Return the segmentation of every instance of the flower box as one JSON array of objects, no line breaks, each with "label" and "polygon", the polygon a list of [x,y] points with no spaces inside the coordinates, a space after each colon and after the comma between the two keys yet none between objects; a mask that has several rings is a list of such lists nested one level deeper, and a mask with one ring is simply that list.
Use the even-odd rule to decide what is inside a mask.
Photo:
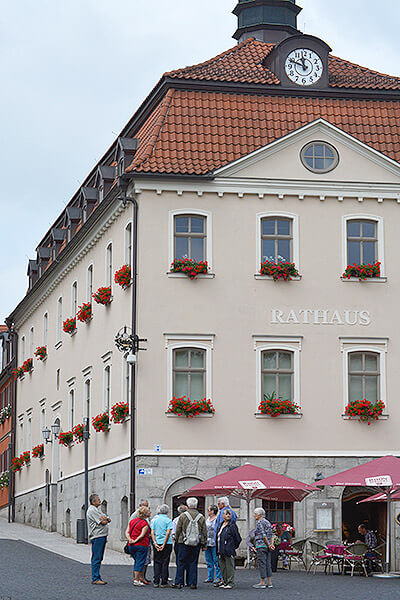
[{"label": "flower box", "polygon": [[9,404],[0,411],[0,425],[2,425],[6,420],[10,418],[12,413],[12,409],[11,404]]},{"label": "flower box", "polygon": [[166,414],[171,415],[184,416],[188,418],[196,417],[205,414],[213,415],[215,411],[211,401],[205,399],[198,401],[192,401],[184,396],[180,398],[174,398],[171,400]]},{"label": "flower box", "polygon": [[78,443],[82,443],[83,441],[84,425],[82,424],[77,424],[77,425],[73,427],[72,432],[74,440]]},{"label": "flower box", "polygon": [[101,413],[92,419],[92,424],[94,428],[97,432],[108,432],[110,429],[110,423],[109,416],[107,412],[103,412],[105,413]]},{"label": "flower box", "polygon": [[291,400],[283,400],[274,397],[274,394],[270,394],[268,395],[264,395],[264,400],[261,401],[258,408],[260,414],[269,416],[273,418],[279,417],[285,415],[300,415],[301,408]]},{"label": "flower box", "polygon": [[25,360],[22,366],[22,368],[25,373],[31,373],[33,369],[33,359],[31,358],[29,358]]},{"label": "flower box", "polygon": [[9,486],[9,472],[7,471],[5,471],[0,474],[0,490]]},{"label": "flower box", "polygon": [[259,273],[262,275],[271,277],[275,281],[282,280],[286,281],[290,281],[294,278],[299,278],[300,274],[296,268],[294,263],[284,262],[265,261],[261,266]]},{"label": "flower box", "polygon": [[83,323],[87,323],[91,320],[92,316],[92,307],[91,303],[83,303],[79,308],[76,316],[79,321]]},{"label": "flower box", "polygon": [[101,304],[106,306],[111,304],[113,297],[112,299],[111,290],[111,286],[107,286],[109,287],[100,287],[92,296],[93,298],[97,304]]},{"label": "flower box", "polygon": [[44,444],[42,443],[32,448],[32,457],[36,458],[40,458],[44,456]]},{"label": "flower box", "polygon": [[41,346],[37,347],[34,353],[35,357],[39,360],[44,361],[47,357],[47,346]]},{"label": "flower box", "polygon": [[76,318],[74,317],[66,319],[63,323],[63,331],[66,333],[71,334],[75,332],[76,330]]},{"label": "flower box", "polygon": [[72,445],[74,437],[72,431],[69,431],[65,432],[61,432],[59,435],[59,444],[65,446],[65,447],[69,447]]},{"label": "flower box", "polygon": [[22,379],[24,376],[25,372],[22,366],[21,367],[17,367],[13,369],[13,373],[14,379]]},{"label": "flower box", "polygon": [[125,422],[129,415],[129,407],[128,403],[125,403],[121,402],[112,406],[111,411],[111,420],[115,423],[119,424]]},{"label": "flower box", "polygon": [[357,418],[361,422],[366,422],[370,426],[373,421],[377,421],[382,415],[385,408],[385,404],[381,401],[373,403],[366,399],[349,402],[345,409],[345,416]]},{"label": "flower box", "polygon": [[207,261],[203,261],[197,262],[188,258],[182,258],[180,259],[175,259],[172,263],[170,269],[170,273],[182,273],[188,276],[192,280],[196,278],[200,274],[208,274],[208,265]]},{"label": "flower box", "polygon": [[373,264],[363,264],[359,265],[355,264],[349,265],[347,266],[345,271],[342,275],[342,279],[358,278],[360,281],[372,278],[380,278],[380,262],[377,262]]},{"label": "flower box", "polygon": [[117,271],[116,272],[114,277],[114,281],[124,289],[126,289],[131,285],[132,281],[132,275],[131,266],[127,264],[126,264]]},{"label": "flower box", "polygon": [[11,462],[11,469],[13,472],[17,472],[21,470],[24,464],[21,458],[21,456],[17,457],[14,457]]}]

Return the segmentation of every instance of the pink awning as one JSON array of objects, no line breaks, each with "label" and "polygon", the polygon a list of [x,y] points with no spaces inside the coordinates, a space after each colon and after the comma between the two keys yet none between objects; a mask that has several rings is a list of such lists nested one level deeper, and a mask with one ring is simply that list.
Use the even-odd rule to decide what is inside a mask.
[{"label": "pink awning", "polygon": [[317,486],[360,486],[389,488],[391,489],[400,488],[400,459],[393,456],[386,456],[371,461],[318,481]]}]

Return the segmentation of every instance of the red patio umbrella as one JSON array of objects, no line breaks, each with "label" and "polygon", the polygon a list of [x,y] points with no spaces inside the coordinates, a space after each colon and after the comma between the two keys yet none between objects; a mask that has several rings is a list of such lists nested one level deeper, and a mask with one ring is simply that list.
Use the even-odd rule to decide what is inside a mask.
[{"label": "red patio umbrella", "polygon": [[310,493],[319,489],[313,486],[250,464],[245,465],[211,478],[194,486],[183,494],[183,496],[208,496],[221,494],[228,495],[233,495],[245,500],[247,504],[247,518],[248,530],[250,527],[250,503],[254,498],[282,501],[301,501]]},{"label": "red patio umbrella", "polygon": [[[387,499],[385,493],[380,492],[380,493],[375,494],[364,499],[358,502],[357,503],[357,504],[374,502],[386,502]],[[396,491],[398,492],[394,492],[391,496],[391,501],[400,501],[400,491]]]},{"label": "red patio umbrella", "polygon": [[387,532],[386,555],[386,577],[394,577],[395,575],[390,573],[390,545],[391,501],[394,496],[400,489],[400,459],[396,457],[389,455],[358,466],[318,481],[318,486],[355,486],[376,488],[379,494],[383,496],[387,503]]}]

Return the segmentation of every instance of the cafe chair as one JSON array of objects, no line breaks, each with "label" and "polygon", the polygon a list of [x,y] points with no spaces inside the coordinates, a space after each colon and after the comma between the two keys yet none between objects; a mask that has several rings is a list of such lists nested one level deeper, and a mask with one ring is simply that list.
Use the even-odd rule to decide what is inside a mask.
[{"label": "cafe chair", "polygon": [[344,562],[343,575],[347,566],[351,568],[351,576],[353,576],[355,568],[359,568],[360,572],[364,572],[365,576],[368,577],[367,566],[367,559],[364,557],[368,549],[367,545],[363,543],[355,543],[348,546],[344,554]]},{"label": "cafe chair", "polygon": [[370,567],[371,570],[375,572],[379,569],[383,574],[385,569],[384,570],[385,558],[384,560],[386,543],[385,541],[378,546],[373,550],[377,558],[366,558],[366,562]]},{"label": "cafe chair", "polygon": [[289,561],[289,569],[291,569],[291,565],[292,561],[299,564],[304,566],[305,570],[307,570],[307,566],[304,557],[304,551],[307,543],[307,539],[302,539],[304,540],[299,540],[291,544],[289,548],[285,549],[284,551]]},{"label": "cafe chair", "polygon": [[311,561],[307,573],[310,573],[313,568],[314,575],[318,566],[324,566],[324,572],[326,573],[330,568],[331,555],[328,554],[326,546],[314,541],[309,540],[310,547],[311,551]]}]

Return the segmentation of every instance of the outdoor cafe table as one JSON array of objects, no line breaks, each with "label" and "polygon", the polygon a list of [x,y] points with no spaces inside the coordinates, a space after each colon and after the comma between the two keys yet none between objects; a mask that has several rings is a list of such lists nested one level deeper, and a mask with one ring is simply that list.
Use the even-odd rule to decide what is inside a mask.
[{"label": "outdoor cafe table", "polygon": [[331,555],[332,569],[333,572],[333,564],[336,563],[338,567],[339,572],[343,574],[344,566],[344,558],[346,546],[343,544],[327,544],[326,549],[327,547],[327,554]]}]

